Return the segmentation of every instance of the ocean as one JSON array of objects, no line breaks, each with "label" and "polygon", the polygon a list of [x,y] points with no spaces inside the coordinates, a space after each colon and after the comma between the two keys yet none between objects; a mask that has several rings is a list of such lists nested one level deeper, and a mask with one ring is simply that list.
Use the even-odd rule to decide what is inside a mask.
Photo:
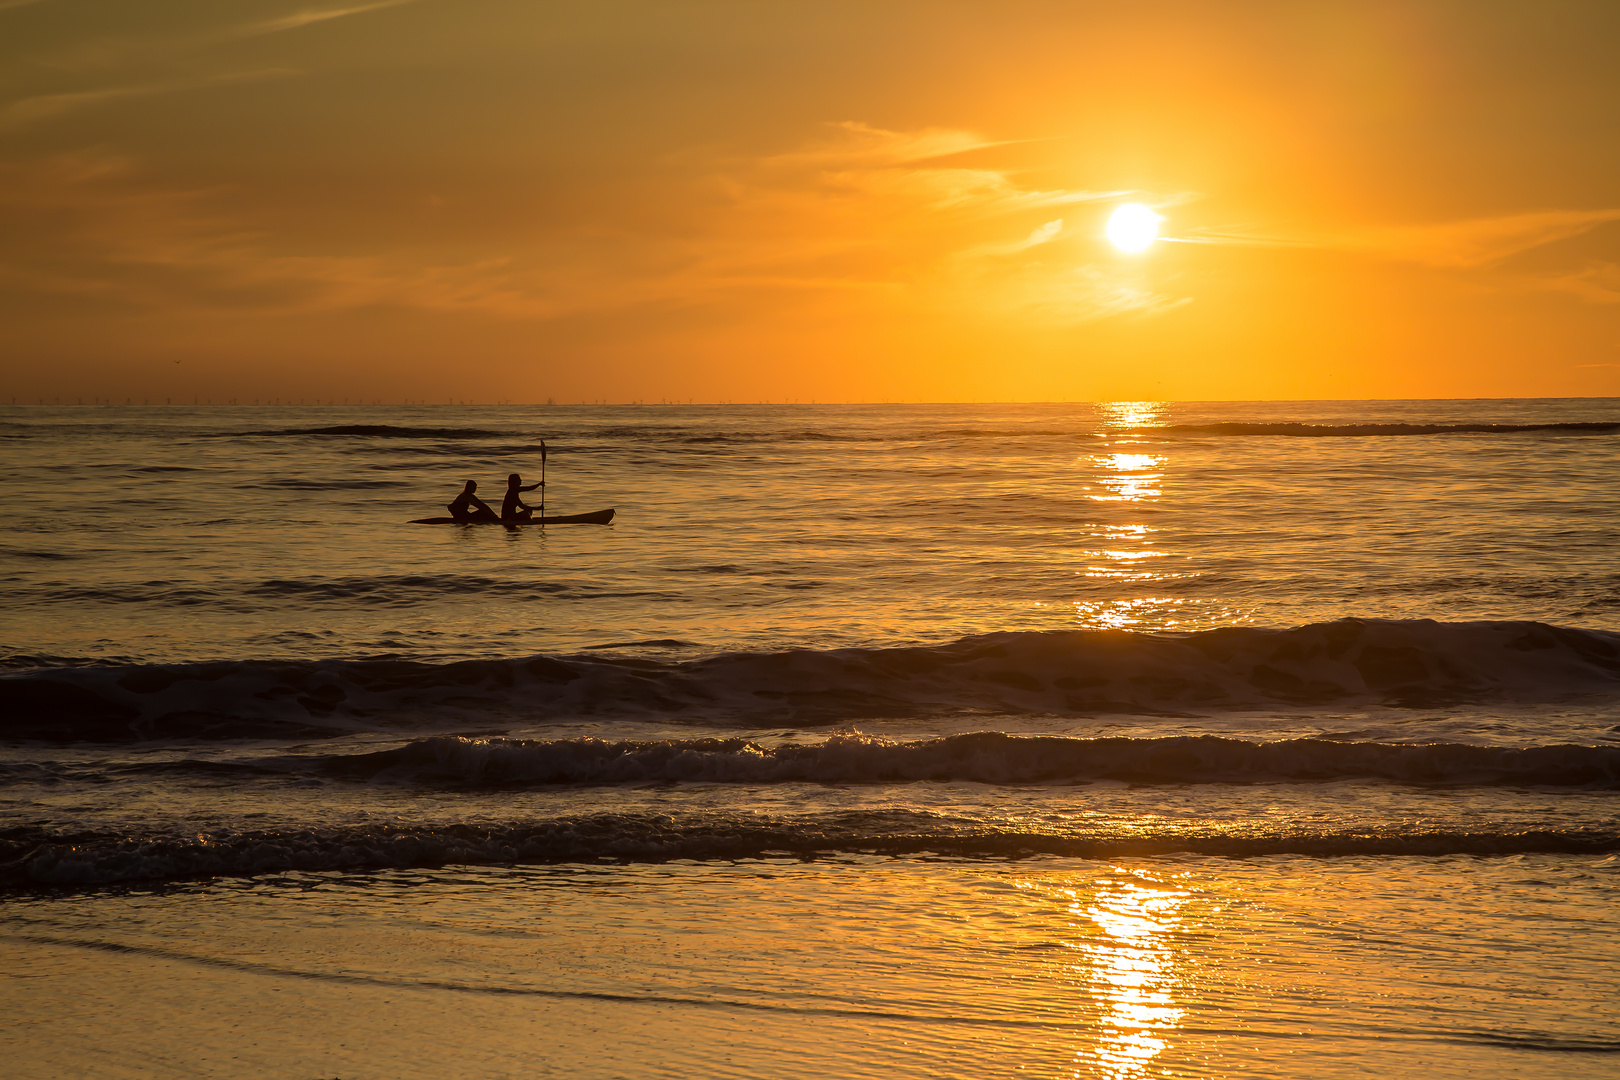
[{"label": "ocean", "polygon": [[[1620,1076],[1620,498],[1620,399],[960,405],[0,406],[9,525],[0,541],[0,1053],[14,1077],[789,1077]],[[607,525],[424,525],[471,480],[495,503],[512,471],[543,487],[548,515],[616,509]]]}]

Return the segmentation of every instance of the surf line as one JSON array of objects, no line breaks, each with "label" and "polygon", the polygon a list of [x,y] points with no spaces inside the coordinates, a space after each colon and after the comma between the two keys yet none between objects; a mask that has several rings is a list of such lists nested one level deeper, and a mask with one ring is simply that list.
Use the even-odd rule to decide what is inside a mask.
[{"label": "surf line", "polygon": [[600,1001],[627,1004],[682,1005],[698,1008],[825,1016],[858,1019],[922,1022],[971,1027],[1061,1029],[1064,1023],[987,1017],[932,1016],[894,1011],[819,1006],[790,1006],[730,999],[705,999],[668,995],[619,994],[606,991],[560,990],[536,987],[480,986],[445,980],[394,978],[308,970],[227,958],[205,956],[165,947],[31,934],[0,933],[0,940],[156,958],[245,973],[324,982],[493,995]]}]

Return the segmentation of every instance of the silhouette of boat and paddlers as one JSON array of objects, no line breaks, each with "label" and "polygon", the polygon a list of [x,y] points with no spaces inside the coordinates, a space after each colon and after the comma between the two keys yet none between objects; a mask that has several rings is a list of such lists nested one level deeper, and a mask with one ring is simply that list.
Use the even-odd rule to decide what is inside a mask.
[{"label": "silhouette of boat and paddlers", "polygon": [[609,524],[616,514],[613,508],[588,513],[571,515],[545,516],[544,495],[542,490],[539,507],[530,507],[522,501],[522,494],[545,488],[546,446],[541,442],[542,480],[525,486],[519,473],[513,473],[508,476],[507,488],[500,511],[496,511],[476,495],[477,481],[466,480],[463,491],[446,507],[451,516],[414,519],[408,523],[423,524],[498,524],[510,527],[531,525],[570,524]]}]

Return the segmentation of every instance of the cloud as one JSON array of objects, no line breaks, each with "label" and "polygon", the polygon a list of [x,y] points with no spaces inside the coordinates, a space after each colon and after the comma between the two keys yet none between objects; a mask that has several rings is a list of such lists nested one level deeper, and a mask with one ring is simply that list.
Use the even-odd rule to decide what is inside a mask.
[{"label": "cloud", "polygon": [[177,93],[216,86],[289,77],[298,73],[287,69],[267,69],[263,70],[223,74],[197,79],[105,88],[97,90],[34,96],[11,103],[0,111],[0,130],[14,129],[82,109],[121,99],[149,97]]},{"label": "cloud", "polygon": [[1535,247],[1577,236],[1605,223],[1620,220],[1620,208],[1584,211],[1545,211],[1430,225],[1372,230],[1360,236],[1343,239],[1344,247],[1438,268],[1469,269],[1488,266]]},{"label": "cloud", "polygon": [[1217,229],[1199,229],[1180,236],[1159,236],[1159,242],[1191,244],[1263,247],[1314,248],[1333,246],[1320,240],[1307,239],[1303,236],[1294,237],[1270,234],[1263,231],[1245,232],[1229,227]]},{"label": "cloud", "polygon": [[179,94],[212,86],[229,86],[234,83],[261,83],[267,79],[282,79],[297,73],[287,68],[267,68],[261,71],[242,71],[168,83],[147,83],[140,86],[112,86],[96,91],[81,91],[70,94],[43,94],[14,101],[0,111],[0,131],[26,126],[84,108],[133,97],[156,97],[162,94]]},{"label": "cloud", "polygon": [[1064,223],[1062,219],[1057,219],[1038,226],[1025,239],[1004,249],[1004,253],[1013,253],[1046,243],[1054,239],[1061,233]]},{"label": "cloud", "polygon": [[[313,25],[416,2],[412,0],[376,0],[340,7],[306,9],[283,16],[162,39],[102,40],[84,43],[48,61],[46,65],[75,70],[113,67],[134,62],[147,63],[236,41],[291,31]],[[248,71],[223,73],[186,79],[164,79],[119,86],[36,95],[14,101],[0,109],[0,130],[14,129],[117,100],[152,97],[229,84],[287,77],[299,72],[282,67]],[[0,0],[0,10],[9,5]]]},{"label": "cloud", "polygon": [[952,163],[952,155],[1007,145],[969,131],[930,129],[920,132],[895,132],[856,123],[833,124],[807,146],[754,161],[733,162],[713,178],[728,204],[694,254],[685,278],[693,288],[743,287],[861,291],[931,322],[965,317],[1070,323],[1133,311],[1154,310],[1175,302],[1120,279],[1117,266],[1087,266],[1076,247],[1056,243],[1068,235],[1062,218],[1025,224],[1017,219],[1055,208],[1114,198],[1127,192],[1029,188],[1008,170]]},{"label": "cloud", "polygon": [[162,37],[105,39],[83,42],[54,54],[46,61],[46,65],[75,71],[101,69],[166,60],[234,42],[297,30],[312,25],[418,2],[414,0],[373,0],[373,2],[338,7],[305,9],[282,16]]},{"label": "cloud", "polygon": [[1620,267],[1612,263],[1592,263],[1582,269],[1565,274],[1533,279],[1530,283],[1532,287],[1550,291],[1569,293],[1587,302],[1606,305],[1620,303]]},{"label": "cloud", "polygon": [[[623,280],[612,262],[592,259],[591,247],[564,242],[468,260],[389,250],[350,254],[286,250],[290,240],[262,232],[217,206],[226,192],[169,188],[149,182],[132,159],[104,153],[77,153],[28,163],[0,164],[0,230],[11,238],[0,252],[0,283],[10,292],[99,298],[105,312],[153,319],[235,317],[244,314],[295,315],[379,307],[474,313],[520,319],[540,319],[673,300],[685,291],[667,276],[647,275]],[[297,247],[311,242],[307,238],[289,238]]]},{"label": "cloud", "polygon": [[221,39],[242,38],[289,31],[318,23],[416,2],[418,0],[376,0],[372,2],[340,8],[306,10],[278,18],[245,25],[229,32],[229,37]]},{"label": "cloud", "polygon": [[1048,243],[1055,239],[1063,232],[1064,224],[1063,219],[1057,219],[1035,227],[1025,238],[1006,242],[991,242],[964,249],[958,255],[963,258],[993,258],[999,256],[1015,255],[1037,246]]},{"label": "cloud", "polygon": [[841,190],[864,196],[917,201],[937,209],[961,208],[997,212],[1073,204],[1119,196],[1120,191],[1043,191],[1022,189],[1005,170],[951,166],[940,159],[975,151],[1010,145],[1015,141],[993,140],[966,130],[932,128],[917,132],[894,132],[855,122],[830,123],[831,134],[801,149],[768,157],[752,165],[741,182],[756,186],[820,187],[831,195]]},{"label": "cloud", "polygon": [[[859,124],[840,124],[795,151],[752,158],[684,155],[656,179],[621,178],[614,203],[645,208],[638,226],[609,215],[581,217],[499,240],[475,258],[465,258],[465,241],[430,224],[369,251],[329,252],[327,237],[261,233],[243,212],[228,210],[232,193],[161,189],[144,180],[130,160],[78,154],[8,168],[1,198],[20,222],[50,222],[63,231],[37,248],[52,255],[12,262],[9,278],[17,287],[138,297],[154,311],[188,306],[225,311],[321,311],[379,305],[534,319],[652,304],[725,306],[740,291],[825,300],[864,295],[960,307],[978,292],[987,308],[1075,312],[1074,296],[1097,294],[1098,284],[1073,273],[1073,262],[1023,265],[1018,260],[1063,238],[1063,220],[1026,220],[1046,207],[1098,200],[1111,192],[1028,189],[1002,169],[954,166],[940,157],[999,144],[968,131],[891,132]],[[0,127],[32,123],[106,102],[285,72],[264,72],[190,82],[157,83],[27,99],[0,114]],[[1002,260],[988,276],[955,264],[988,253]],[[1113,311],[1131,302],[1118,292],[1083,307]],[[1054,293],[1042,281],[1055,275],[1064,280]],[[526,216],[521,204],[505,208],[520,221]]]},{"label": "cloud", "polygon": [[[326,235],[262,231],[240,211],[227,210],[231,192],[166,189],[146,181],[129,160],[87,154],[0,168],[0,212],[34,243],[14,245],[1,272],[15,288],[102,295],[134,312],[195,314],[316,312],[380,306],[534,319],[653,305],[760,313],[790,307],[830,312],[874,304],[929,319],[1017,317],[1066,323],[1164,307],[1176,301],[1131,284],[1112,265],[1088,266],[1059,218],[1043,221],[1034,215],[1047,207],[1101,199],[1111,192],[1027,189],[1005,171],[942,165],[937,150],[996,145],[969,132],[893,133],[858,125],[840,125],[837,139],[820,138],[803,151],[748,159],[682,158],[680,173],[620,180],[608,203],[645,209],[640,226],[611,211],[511,231],[470,259],[456,225],[427,217],[370,250],[332,250]],[[18,123],[107,99],[58,96],[12,119]],[[502,206],[503,220],[526,220],[524,205]],[[123,94],[167,92],[172,85],[122,89]]]},{"label": "cloud", "polygon": [[846,167],[857,164],[872,165],[895,165],[910,164],[1007,144],[1001,141],[994,141],[964,130],[932,128],[917,132],[893,132],[851,120],[827,125],[832,131],[829,136],[797,150],[773,156],[764,160],[767,166],[791,166]]},{"label": "cloud", "polygon": [[986,273],[964,279],[959,294],[961,301],[1021,320],[1037,319],[1045,323],[1070,326],[1128,314],[1143,315],[1163,312],[1192,303],[1191,297],[1173,297],[1146,287],[1141,281],[1122,276],[1108,267],[1091,264],[1051,266],[1037,264],[1009,273]]},{"label": "cloud", "polygon": [[1375,227],[1336,233],[1307,230],[1295,232],[1234,228],[1197,230],[1185,236],[1163,238],[1169,242],[1325,249],[1352,252],[1443,269],[1476,269],[1489,267],[1530,249],[1583,234],[1606,223],[1620,220],[1620,209],[1541,211],[1487,218],[1409,226]]}]

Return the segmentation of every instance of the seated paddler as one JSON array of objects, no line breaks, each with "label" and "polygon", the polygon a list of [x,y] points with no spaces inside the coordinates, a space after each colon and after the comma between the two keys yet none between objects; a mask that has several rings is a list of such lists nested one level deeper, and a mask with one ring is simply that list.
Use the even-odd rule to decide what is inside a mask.
[{"label": "seated paddler", "polygon": [[533,520],[533,509],[522,502],[520,497],[522,493],[533,491],[543,486],[543,481],[524,486],[519,473],[511,473],[508,478],[508,487],[504,497],[500,518],[503,524],[526,524]]},{"label": "seated paddler", "polygon": [[463,490],[447,507],[451,516],[455,522],[464,524],[477,523],[499,523],[501,519],[492,508],[476,496],[477,485],[476,481],[468,480]]}]

